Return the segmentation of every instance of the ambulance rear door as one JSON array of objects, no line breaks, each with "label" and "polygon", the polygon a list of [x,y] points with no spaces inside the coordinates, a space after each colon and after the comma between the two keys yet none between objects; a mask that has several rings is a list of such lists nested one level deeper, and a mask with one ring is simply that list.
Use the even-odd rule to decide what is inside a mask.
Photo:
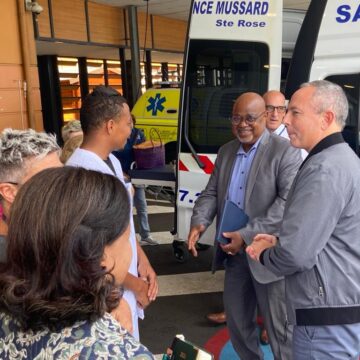
[{"label": "ambulance rear door", "polygon": [[343,133],[344,138],[359,156],[359,117],[360,73],[360,0],[331,1],[321,0],[313,0],[310,5],[296,44],[286,86],[286,94],[288,99],[296,91],[303,82],[325,79],[336,83],[342,87],[346,94],[349,102],[349,113]]}]

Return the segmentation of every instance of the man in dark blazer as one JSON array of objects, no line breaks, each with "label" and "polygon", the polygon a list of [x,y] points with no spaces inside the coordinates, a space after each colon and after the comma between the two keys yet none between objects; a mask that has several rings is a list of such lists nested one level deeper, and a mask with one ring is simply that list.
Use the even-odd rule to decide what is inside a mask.
[{"label": "man in dark blazer", "polygon": [[266,131],[266,114],[265,103],[261,96],[255,93],[244,93],[235,102],[231,119],[233,135],[237,138],[222,146],[219,150],[214,170],[205,189],[201,194],[195,204],[191,221],[191,227],[188,239],[188,246],[193,255],[197,255],[195,245],[201,235],[212,222],[215,217],[221,218],[225,200],[231,200],[246,212],[249,218],[247,225],[235,232],[223,234],[230,242],[226,245],[220,245],[217,241],[213,267],[215,271],[220,264],[225,264],[224,304],[231,340],[234,348],[242,360],[264,359],[259,344],[256,322],[256,309],[257,303],[263,315],[271,346],[275,359],[291,359],[291,346],[292,330],[287,324],[284,282],[283,278],[276,276],[254,261],[248,258],[244,250],[258,232],[277,233],[282,219],[286,198],[294,177],[302,161],[300,151],[292,147],[287,140]]}]

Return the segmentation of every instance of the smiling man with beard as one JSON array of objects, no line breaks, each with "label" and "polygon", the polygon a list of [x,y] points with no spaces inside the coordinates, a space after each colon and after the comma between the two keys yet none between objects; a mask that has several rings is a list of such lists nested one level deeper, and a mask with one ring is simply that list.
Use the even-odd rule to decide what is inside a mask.
[{"label": "smiling man with beard", "polygon": [[230,241],[227,245],[216,244],[216,249],[213,268],[215,271],[221,264],[225,264],[224,304],[227,317],[227,323],[234,348],[241,359],[264,359],[259,343],[256,322],[256,305],[258,304],[263,315],[271,346],[275,359],[290,359],[292,331],[287,325],[284,284],[283,278],[275,276],[259,264],[247,257],[244,248],[261,229],[271,229],[272,233],[276,233],[280,227],[287,195],[301,161],[300,151],[292,147],[288,140],[270,133],[266,128],[267,114],[263,98],[258,94],[249,92],[241,95],[234,104],[231,118],[232,132],[236,138],[223,146],[219,150],[214,170],[205,189],[201,194],[195,204],[191,221],[191,228],[188,239],[188,246],[193,255],[197,255],[195,245],[200,235],[212,222],[214,218],[221,219],[225,200],[230,200],[245,212],[249,218],[247,225],[235,232],[222,234]]}]

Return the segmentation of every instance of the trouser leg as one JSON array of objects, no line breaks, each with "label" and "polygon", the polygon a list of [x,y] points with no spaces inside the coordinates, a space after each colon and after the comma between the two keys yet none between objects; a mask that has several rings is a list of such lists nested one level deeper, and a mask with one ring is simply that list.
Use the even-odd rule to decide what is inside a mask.
[{"label": "trouser leg", "polygon": [[257,299],[264,321],[266,331],[267,329],[270,344],[275,360],[288,360],[292,359],[292,337],[293,327],[287,324],[287,313],[285,299],[285,281],[281,280],[267,284],[261,284],[253,278],[254,287],[257,295]]},{"label": "trouser leg", "polygon": [[259,360],[263,359],[263,354],[260,347],[256,321],[256,295],[251,276],[249,267],[244,253],[229,257],[226,261],[225,268],[224,301],[225,309],[227,319],[227,323],[233,347],[242,360]]},{"label": "trouser leg", "polygon": [[149,237],[150,235],[150,228],[148,220],[147,207],[146,199],[145,195],[145,191],[144,187],[137,187],[137,186],[133,188],[135,188],[134,201],[134,205],[136,209],[137,213],[137,217],[139,225],[139,232],[141,239],[145,239]]}]

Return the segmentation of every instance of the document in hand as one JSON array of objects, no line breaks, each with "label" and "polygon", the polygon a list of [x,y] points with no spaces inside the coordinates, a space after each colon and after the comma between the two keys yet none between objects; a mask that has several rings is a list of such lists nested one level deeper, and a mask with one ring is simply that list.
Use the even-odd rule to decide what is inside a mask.
[{"label": "document in hand", "polygon": [[229,243],[229,239],[222,236],[222,232],[230,232],[238,230],[244,227],[247,223],[249,219],[245,212],[234,203],[230,200],[226,200],[222,214],[219,224],[216,236],[216,240],[223,244]]}]

